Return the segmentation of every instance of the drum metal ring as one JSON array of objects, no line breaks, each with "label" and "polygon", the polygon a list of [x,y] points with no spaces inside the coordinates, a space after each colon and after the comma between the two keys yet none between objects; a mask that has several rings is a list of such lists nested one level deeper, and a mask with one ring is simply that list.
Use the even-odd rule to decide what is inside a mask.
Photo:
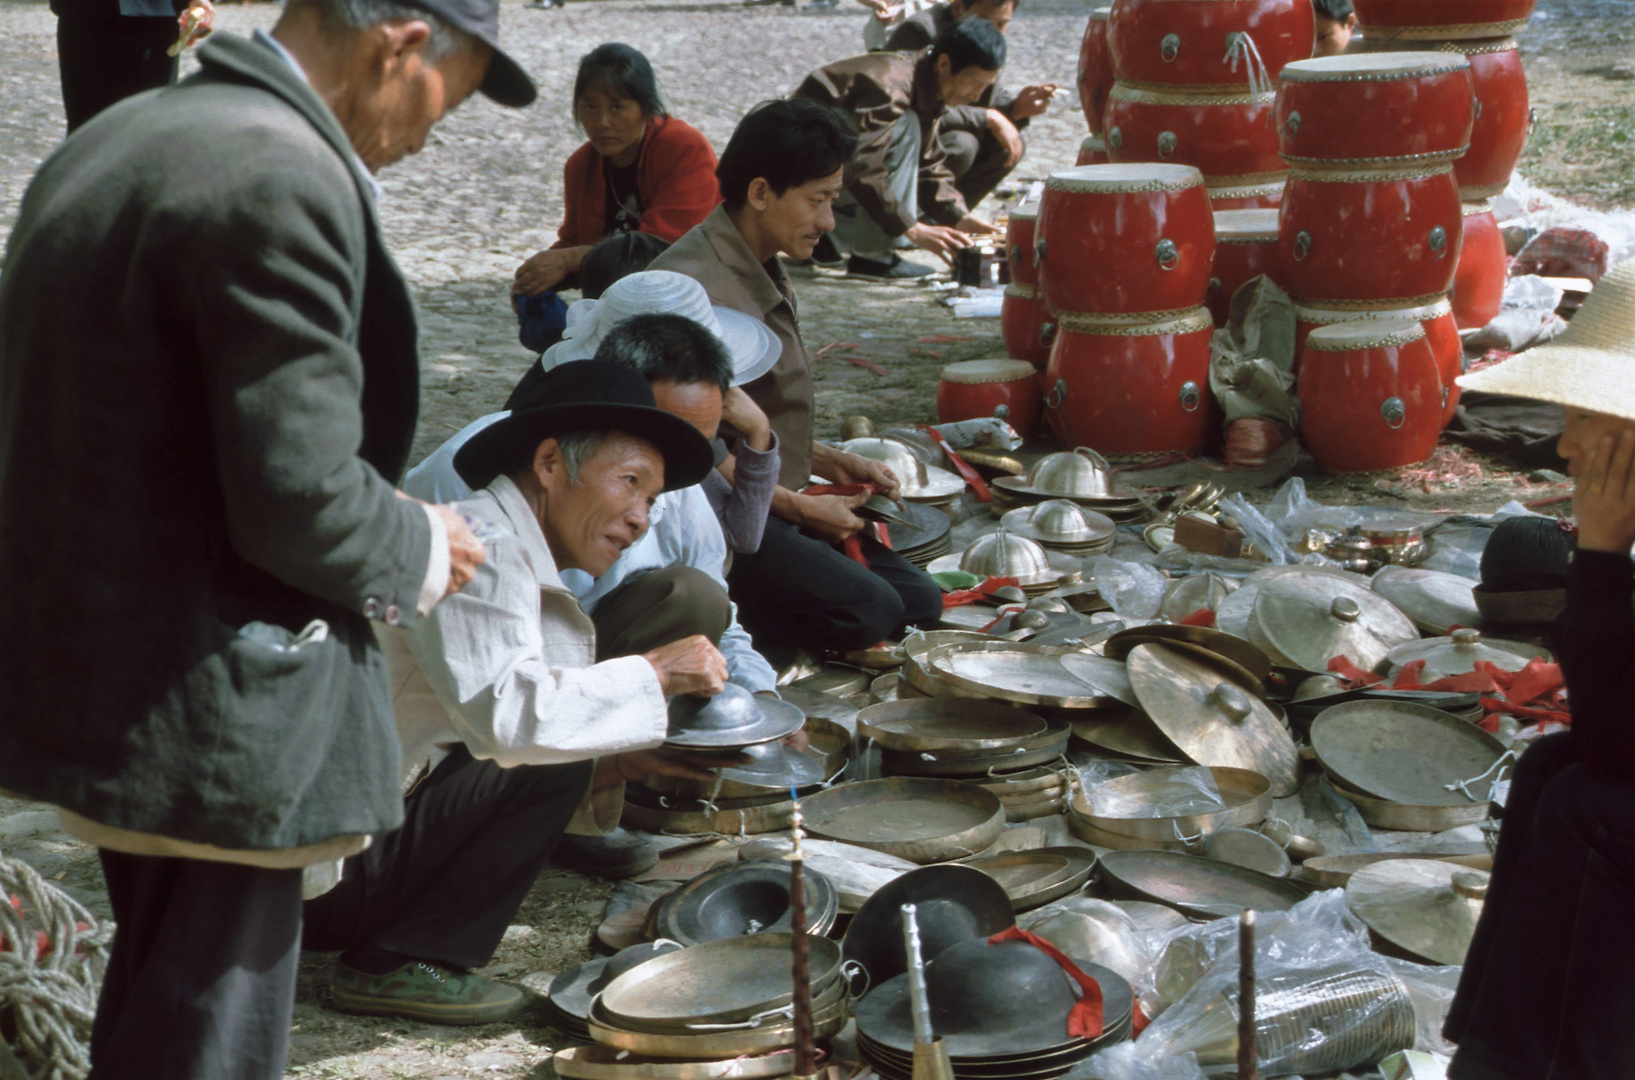
[{"label": "drum metal ring", "polygon": [[1109,129],[1106,138],[1107,146],[1112,149],[1119,149],[1122,145],[1122,135],[1121,128],[1115,125]]},{"label": "drum metal ring", "polygon": [[1303,261],[1310,252],[1313,242],[1312,235],[1308,231],[1302,230],[1296,234],[1293,251],[1294,261]]},{"label": "drum metal ring", "polygon": [[1381,415],[1392,429],[1399,429],[1405,421],[1406,415],[1406,408],[1402,398],[1393,396],[1382,402],[1380,409]]},{"label": "drum metal ring", "polygon": [[1160,51],[1162,59],[1166,62],[1173,62],[1177,57],[1182,40],[1178,34],[1172,33],[1165,36],[1160,42]]},{"label": "drum metal ring", "polygon": [[1300,129],[1302,124],[1302,118],[1299,112],[1295,111],[1290,113],[1285,121],[1284,125],[1286,133],[1291,136],[1296,135]]},{"label": "drum metal ring", "polygon": [[1448,249],[1446,229],[1439,225],[1432,228],[1428,237],[1429,247],[1439,257],[1445,257]]},{"label": "drum metal ring", "polygon": [[1178,248],[1174,241],[1166,238],[1160,240],[1155,247],[1155,253],[1159,267],[1165,271],[1173,271],[1178,264],[1180,255]]},{"label": "drum metal ring", "polygon": [[1052,344],[1056,333],[1056,324],[1047,321],[1041,323],[1039,329],[1038,334],[1041,346],[1047,348]]},{"label": "drum metal ring", "polygon": [[1194,381],[1189,380],[1181,385],[1179,397],[1182,408],[1188,412],[1196,411],[1201,403],[1201,395],[1199,385]]},{"label": "drum metal ring", "polygon": [[1065,379],[1059,378],[1056,383],[1046,396],[1045,403],[1047,407],[1053,409],[1058,408],[1065,403],[1068,392],[1068,386]]},{"label": "drum metal ring", "polygon": [[1175,151],[1179,142],[1179,138],[1173,131],[1162,131],[1157,140],[1157,149],[1160,157],[1167,160]]},{"label": "drum metal ring", "polygon": [[1035,259],[1037,263],[1042,263],[1046,261],[1047,247],[1047,243],[1044,237],[1037,237],[1034,242],[1034,247]]}]

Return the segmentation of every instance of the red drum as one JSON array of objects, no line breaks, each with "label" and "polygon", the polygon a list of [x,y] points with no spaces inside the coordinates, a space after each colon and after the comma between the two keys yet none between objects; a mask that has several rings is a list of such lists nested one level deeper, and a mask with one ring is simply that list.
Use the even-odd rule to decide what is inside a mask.
[{"label": "red drum", "polygon": [[1113,87],[1104,116],[1108,157],[1115,162],[1171,162],[1195,166],[1207,176],[1233,176],[1274,172],[1285,167],[1277,152],[1277,138],[1270,125],[1276,94],[1197,94],[1135,88],[1121,81]]},{"label": "red drum", "polygon": [[1365,38],[1442,41],[1502,37],[1526,26],[1537,0],[1355,0],[1354,7]]},{"label": "red drum", "polygon": [[1217,212],[1229,210],[1252,209],[1277,209],[1281,207],[1288,174],[1284,171],[1256,176],[1238,177],[1206,177],[1206,184],[1213,211]]},{"label": "red drum", "polygon": [[1054,312],[1066,311],[1123,313],[1167,311],[1198,306],[1206,295],[1214,252],[1213,219],[1202,175],[1192,167],[1167,164],[1081,166],[1054,172],[1047,179],[1036,230],[1040,285],[1047,307]]},{"label": "red drum", "polygon": [[1453,316],[1460,330],[1485,327],[1500,311],[1508,275],[1508,257],[1505,243],[1490,205],[1484,202],[1464,206],[1464,234],[1451,298]]},{"label": "red drum", "polygon": [[1470,62],[1478,107],[1468,153],[1455,164],[1455,177],[1466,199],[1473,201],[1498,196],[1507,186],[1525,145],[1531,125],[1528,85],[1518,49],[1513,39],[1496,42],[1445,43],[1441,48],[1463,52]]},{"label": "red drum", "polygon": [[998,416],[1007,421],[1024,440],[1031,441],[1038,433],[1043,405],[1037,371],[1031,363],[1018,359],[980,359],[949,364],[942,369],[937,389],[936,405],[939,423]]},{"label": "red drum", "polygon": [[1271,209],[1247,209],[1215,212],[1216,248],[1215,269],[1210,288],[1210,307],[1216,326],[1224,325],[1227,320],[1232,299],[1239,287],[1258,276],[1266,275],[1281,286],[1283,278],[1278,248],[1278,212]]},{"label": "red drum", "polygon": [[1305,300],[1339,301],[1366,307],[1407,306],[1450,291],[1462,236],[1462,206],[1450,165],[1421,170],[1338,171],[1296,171],[1291,174],[1280,217],[1280,243],[1289,293]]},{"label": "red drum", "polygon": [[1006,250],[1011,280],[1030,285],[1038,285],[1038,277],[1034,251],[1035,233],[1038,204],[1023,202],[1010,211],[1006,232]]},{"label": "red drum", "polygon": [[1309,0],[1115,0],[1107,36],[1115,69],[1123,81],[1156,84],[1247,85],[1250,81],[1251,50],[1238,41],[1247,34],[1270,82],[1276,78],[1286,63],[1312,56],[1315,19]]},{"label": "red drum", "polygon": [[1013,282],[1006,286],[1001,311],[1001,336],[1011,357],[1027,361],[1036,369],[1043,369],[1048,361],[1050,346],[1054,332],[1049,313],[1036,286]]},{"label": "red drum", "polygon": [[1108,94],[1115,80],[1114,68],[1107,40],[1108,22],[1111,8],[1103,7],[1092,10],[1082,42],[1077,78],[1082,110],[1091,133],[1098,134],[1102,129],[1102,114]]},{"label": "red drum", "polygon": [[1366,311],[1338,311],[1315,309],[1296,303],[1296,375],[1304,352],[1304,344],[1311,332],[1318,327],[1341,324],[1377,326],[1381,323],[1407,320],[1420,323],[1432,350],[1445,396],[1442,413],[1443,425],[1451,420],[1459,399],[1459,389],[1454,381],[1463,372],[1463,346],[1451,304],[1443,297],[1432,303],[1415,307]]},{"label": "red drum", "polygon": [[1046,421],[1063,445],[1087,446],[1110,455],[1159,453],[1202,449],[1208,439],[1212,417],[1208,379],[1212,322],[1208,310],[1198,307],[1154,321],[1138,316],[1063,314],[1044,377]]},{"label": "red drum", "polygon": [[1286,66],[1277,96],[1276,123],[1282,156],[1292,163],[1327,162],[1352,165],[1449,162],[1463,154],[1470,143],[1475,112],[1475,92],[1468,60],[1448,53],[1394,52],[1350,54],[1303,61]]},{"label": "red drum", "polygon": [[1089,135],[1082,140],[1075,164],[1079,166],[1110,163],[1104,139],[1099,135]]},{"label": "red drum", "polygon": [[1319,464],[1330,471],[1355,472],[1395,468],[1425,460],[1433,453],[1442,427],[1442,390],[1434,359],[1423,329],[1417,322],[1401,320],[1370,323],[1350,323],[1318,328],[1309,335],[1303,348],[1298,390],[1302,406],[1301,434]]}]

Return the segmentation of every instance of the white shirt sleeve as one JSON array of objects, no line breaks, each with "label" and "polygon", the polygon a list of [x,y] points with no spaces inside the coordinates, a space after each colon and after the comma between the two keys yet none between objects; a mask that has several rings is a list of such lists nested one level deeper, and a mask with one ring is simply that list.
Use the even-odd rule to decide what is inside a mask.
[{"label": "white shirt sleeve", "polygon": [[417,600],[417,614],[424,617],[442,600],[447,590],[452,570],[446,522],[430,505],[422,505],[431,526],[431,539],[427,570]]}]

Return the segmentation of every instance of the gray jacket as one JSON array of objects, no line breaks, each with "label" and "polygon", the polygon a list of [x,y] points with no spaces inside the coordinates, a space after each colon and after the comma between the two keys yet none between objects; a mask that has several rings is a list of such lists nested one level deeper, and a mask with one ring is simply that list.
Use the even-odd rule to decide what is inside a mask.
[{"label": "gray jacket", "polygon": [[0,739],[0,787],[57,804],[107,826],[231,848],[278,850],[400,824],[399,756],[385,669],[368,617],[411,620],[427,569],[432,530],[422,509],[393,495],[412,440],[419,396],[415,317],[406,285],[387,251],[361,169],[339,124],[317,96],[267,48],[218,33],[200,51],[201,72],[177,86],[131,99],[89,122],[44,163],[23,200],[0,287]]}]

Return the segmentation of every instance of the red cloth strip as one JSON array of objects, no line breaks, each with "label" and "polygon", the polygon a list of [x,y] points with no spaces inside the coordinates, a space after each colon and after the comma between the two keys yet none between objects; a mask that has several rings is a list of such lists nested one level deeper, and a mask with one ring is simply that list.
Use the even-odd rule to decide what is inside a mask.
[{"label": "red cloth strip", "polygon": [[942,449],[956,470],[971,488],[979,502],[988,503],[992,501],[991,491],[985,481],[975,469],[951,448],[942,434],[929,426],[921,426],[920,430],[926,432]]},{"label": "red cloth strip", "polygon": [[1069,1012],[1067,1019],[1067,1033],[1070,1037],[1091,1039],[1100,1037],[1104,1029],[1104,999],[1102,991],[1096,980],[1082,971],[1074,962],[1047,940],[1015,926],[987,939],[990,945],[1013,940],[1023,941],[1043,951],[1061,967],[1065,974],[1081,986],[1082,996]]}]

